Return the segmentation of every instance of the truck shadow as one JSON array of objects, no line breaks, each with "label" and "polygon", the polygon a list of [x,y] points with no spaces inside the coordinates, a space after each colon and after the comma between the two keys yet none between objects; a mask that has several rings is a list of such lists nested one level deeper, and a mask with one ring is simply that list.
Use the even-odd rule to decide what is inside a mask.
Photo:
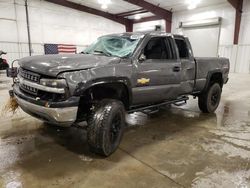
[{"label": "truck shadow", "polygon": [[[169,108],[167,109],[163,109],[158,112],[151,115],[147,115],[142,113],[135,113],[127,116],[127,127],[125,131],[121,145],[122,148],[125,145],[131,149],[135,145],[141,145],[142,148],[144,144],[153,144],[157,142],[157,141],[166,140],[167,137],[174,137],[174,135],[187,129],[193,126],[197,123],[203,122],[209,119],[216,119],[216,114],[203,114],[199,112],[180,109],[181,108]],[[74,153],[78,155],[84,155],[91,158],[96,159],[103,159],[104,157],[94,154],[90,152],[87,144],[87,134],[86,129],[80,129],[76,127],[65,128],[50,126],[44,126],[41,130],[41,134],[45,135],[49,137],[57,144]],[[136,143],[131,143],[131,139],[132,140],[137,140]],[[132,144],[131,147],[127,144],[128,143]]]},{"label": "truck shadow", "polygon": [[[41,134],[45,135],[49,137],[57,144],[78,155],[84,154],[85,155],[93,157],[95,156],[90,152],[89,151],[87,143],[87,133],[85,129],[81,129],[76,127],[62,128],[64,127],[57,127],[44,124],[45,125],[41,130]],[[96,156],[97,158],[101,158],[97,156]]]},{"label": "truck shadow", "polygon": [[134,115],[140,123],[136,123],[129,126],[126,130],[121,144],[117,151],[109,157],[105,158],[94,154],[89,151],[86,138],[86,130],[73,127],[69,128],[64,128],[49,126],[41,126],[33,139],[29,154],[17,165],[24,171],[41,180],[45,180],[46,182],[55,178],[60,178],[62,174],[72,173],[77,174],[82,178],[93,172],[106,171],[117,167],[120,163],[124,165],[128,159],[132,160],[132,158],[127,156],[139,151],[142,151],[142,155],[146,155],[143,151],[146,147],[157,147],[157,145],[164,140],[164,144],[167,144],[173,141],[176,137],[180,137],[180,134],[184,134],[188,135],[187,130],[191,128],[197,129],[197,124],[202,121],[203,122],[217,119],[215,114],[202,114],[196,111],[190,111],[177,108],[170,108],[172,109],[163,110],[150,117],[143,115]]}]

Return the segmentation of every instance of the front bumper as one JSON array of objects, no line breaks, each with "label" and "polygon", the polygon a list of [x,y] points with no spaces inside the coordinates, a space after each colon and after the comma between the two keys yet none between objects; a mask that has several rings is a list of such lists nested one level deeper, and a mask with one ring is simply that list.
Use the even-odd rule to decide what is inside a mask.
[{"label": "front bumper", "polygon": [[72,97],[66,101],[60,102],[52,102],[37,100],[28,96],[21,92],[18,86],[14,86],[13,90],[14,92],[15,97],[17,100],[17,102],[23,111],[24,111],[30,115],[49,123],[64,126],[69,126],[73,124],[76,120],[77,116],[79,97]]}]

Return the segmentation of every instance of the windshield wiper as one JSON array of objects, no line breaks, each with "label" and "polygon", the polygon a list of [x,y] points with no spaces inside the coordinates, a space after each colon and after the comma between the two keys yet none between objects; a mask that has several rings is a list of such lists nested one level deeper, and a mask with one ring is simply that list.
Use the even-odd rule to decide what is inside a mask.
[{"label": "windshield wiper", "polygon": [[106,55],[107,56],[112,56],[112,54],[103,52],[103,51],[98,50],[94,50],[94,52]]},{"label": "windshield wiper", "polygon": [[82,51],[82,52],[79,53],[81,54],[90,54],[87,52]]}]

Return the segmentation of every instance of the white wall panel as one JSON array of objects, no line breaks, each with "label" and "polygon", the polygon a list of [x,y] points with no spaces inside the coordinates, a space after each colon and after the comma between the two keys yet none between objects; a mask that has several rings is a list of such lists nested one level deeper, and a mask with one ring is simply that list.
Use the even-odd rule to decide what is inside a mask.
[{"label": "white wall panel", "polygon": [[229,59],[230,61],[230,72],[235,72],[236,61],[237,57],[238,47],[237,45],[221,45],[219,48],[219,57],[225,57]]},{"label": "white wall panel", "polygon": [[[29,0],[29,4],[30,24],[33,55],[43,54],[43,43],[58,43],[73,44],[77,45],[77,52],[81,51],[99,36],[105,34],[116,33],[125,31],[125,27],[118,23],[108,20],[104,18],[49,3],[42,0]],[[242,72],[249,72],[250,57],[250,0],[244,0],[240,38],[240,46],[233,45],[234,24],[235,16],[235,12],[231,5],[227,3],[209,7],[201,8],[190,11],[180,11],[173,14],[172,32],[177,33],[181,31],[178,27],[179,22],[218,17],[222,17],[222,23],[220,36],[219,55],[230,59],[231,67],[231,71]],[[14,59],[26,56],[28,55],[27,32],[25,9],[24,4],[24,0],[0,0],[0,49],[8,52],[7,57],[9,62]],[[134,30],[137,31],[148,29],[153,29],[155,25],[162,25],[162,28],[165,29],[165,23],[162,19],[158,21],[134,24]]]},{"label": "white wall panel", "polygon": [[219,51],[219,56],[229,58],[230,62],[230,72],[243,73],[250,73],[250,45],[245,45],[239,44],[241,45],[228,45],[220,46]]},{"label": "white wall panel", "polygon": [[250,73],[250,45],[238,45],[238,49],[237,60],[236,69],[235,71],[239,73]]},{"label": "white wall panel", "polygon": [[1,0],[0,3],[1,10],[0,13],[0,18],[15,19],[14,1],[15,0]]},{"label": "white wall panel", "polygon": [[1,19],[0,17],[0,41],[12,42],[16,42],[18,40],[17,35],[16,22],[13,20],[9,20]]},{"label": "white wall panel", "polygon": [[[98,37],[106,34],[124,32],[125,30],[125,26],[104,18],[75,10],[40,0],[29,0],[28,3],[30,25],[30,29],[33,55],[39,55],[44,53],[43,44],[46,43],[71,44],[77,45],[77,50],[81,51]],[[7,58],[9,62],[14,59],[23,57],[28,55],[27,32],[26,18],[24,0],[0,0],[0,49],[8,52]]]},{"label": "white wall panel", "polygon": [[20,53],[18,44],[17,43],[9,42],[0,42],[0,49],[4,49],[2,50],[8,52],[8,54],[7,55],[3,55],[3,58],[7,59],[8,63],[10,64],[14,59],[18,59],[20,57]]},{"label": "white wall panel", "polygon": [[183,28],[182,30],[184,35],[188,37],[192,46],[193,52],[196,57],[217,57],[218,55],[218,44],[219,38],[220,28],[217,24],[216,26],[197,27],[187,28]]},{"label": "white wall panel", "polygon": [[[188,21],[192,21],[211,18],[218,17],[222,17],[222,21],[220,37],[219,46],[219,57],[225,57],[230,59],[230,72],[246,73],[250,73],[250,34],[249,36],[250,30],[250,0],[244,0],[241,28],[240,36],[239,45],[233,45],[234,33],[235,11],[229,3],[219,5],[196,9],[191,11],[186,11],[174,12],[173,17],[172,32],[177,33],[181,33],[181,29],[179,29],[179,22]],[[205,42],[198,38],[198,39],[203,43]]]},{"label": "white wall panel", "polygon": [[155,21],[151,21],[147,22],[139,23],[133,25],[133,31],[153,31],[155,30],[155,26],[158,25],[162,26],[161,27],[161,30],[164,31],[165,31],[165,21],[163,20],[157,20]]},{"label": "white wall panel", "polygon": [[244,0],[243,3],[243,11],[242,16],[241,27],[239,41],[240,44],[250,44],[250,33],[249,35],[250,31],[250,1],[248,0]]},{"label": "white wall panel", "polygon": [[193,21],[207,19],[211,18],[222,17],[222,21],[220,37],[220,45],[232,45],[233,43],[234,26],[235,12],[233,7],[228,3],[224,4],[219,4],[221,5],[207,7],[193,10],[189,11],[185,11],[175,12],[173,15],[172,33],[180,33],[181,31],[179,28],[179,23],[182,22]]}]

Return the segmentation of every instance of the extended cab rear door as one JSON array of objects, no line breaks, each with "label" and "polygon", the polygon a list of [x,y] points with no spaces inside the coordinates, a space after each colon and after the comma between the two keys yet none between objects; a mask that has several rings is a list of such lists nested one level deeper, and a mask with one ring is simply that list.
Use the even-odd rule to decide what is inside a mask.
[{"label": "extended cab rear door", "polygon": [[176,47],[173,38],[165,35],[166,36],[150,36],[147,40],[146,38],[143,44],[142,43],[141,51],[139,54],[138,60],[136,68],[135,77],[133,85],[133,104],[138,104],[158,102],[165,100],[169,100],[177,98],[179,94],[181,75],[181,62],[177,58],[176,52]]},{"label": "extended cab rear door", "polygon": [[188,38],[181,36],[178,35],[174,36],[174,37],[179,58],[181,62],[181,69],[180,92],[182,95],[187,94],[191,94],[193,91],[194,86],[195,82],[196,68],[196,64],[193,55],[192,49],[189,41]]}]

